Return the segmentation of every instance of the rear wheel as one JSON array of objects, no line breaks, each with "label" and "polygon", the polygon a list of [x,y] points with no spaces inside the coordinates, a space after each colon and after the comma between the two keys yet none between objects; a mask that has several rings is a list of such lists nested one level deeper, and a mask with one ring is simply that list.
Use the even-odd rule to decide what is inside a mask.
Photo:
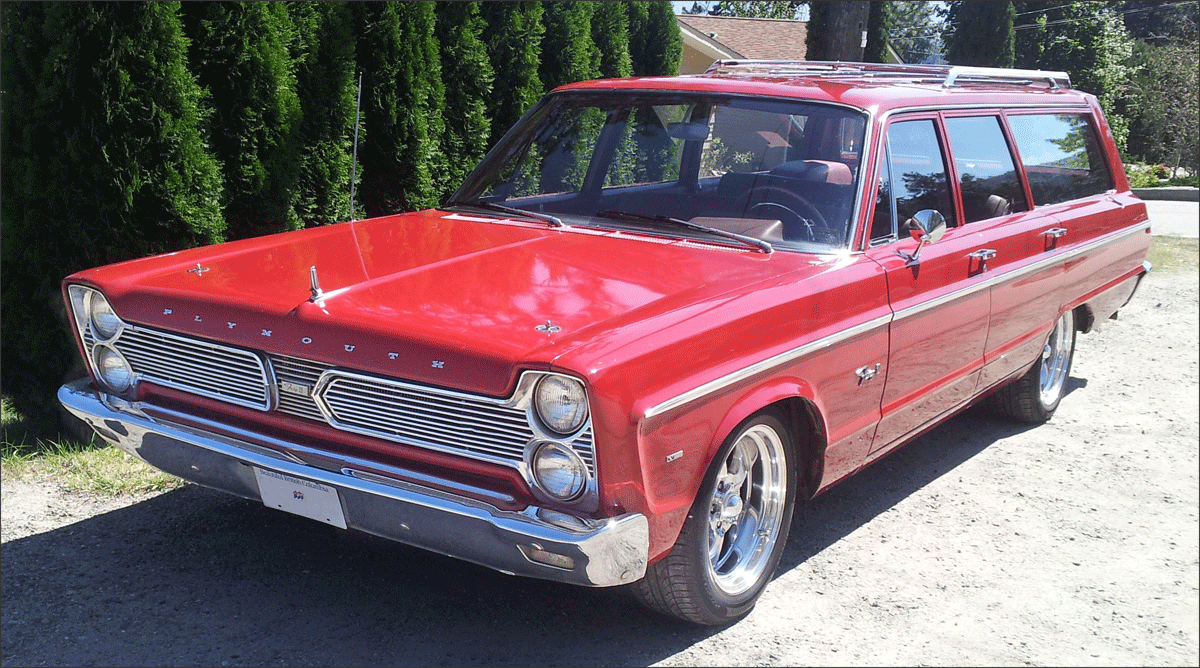
[{"label": "rear wheel", "polygon": [[708,472],[674,547],[666,557],[648,567],[646,577],[633,585],[634,592],[644,604],[663,613],[704,625],[717,625],[732,622],[749,613],[774,572],[783,551],[790,526],[796,490],[795,451],[791,437],[780,420],[771,413],[761,413],[742,424],[726,442]]},{"label": "rear wheel", "polygon": [[1040,360],[1024,375],[996,391],[990,398],[990,404],[1001,413],[1019,421],[1038,424],[1048,421],[1055,411],[1065,393],[1066,382],[1069,375],[1076,338],[1076,332],[1073,311],[1067,311],[1060,318],[1046,340]]}]

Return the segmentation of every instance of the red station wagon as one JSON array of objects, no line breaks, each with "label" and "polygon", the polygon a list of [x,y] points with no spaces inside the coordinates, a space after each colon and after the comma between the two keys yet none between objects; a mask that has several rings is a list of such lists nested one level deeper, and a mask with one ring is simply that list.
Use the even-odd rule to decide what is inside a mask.
[{"label": "red station wagon", "polygon": [[724,624],[749,613],[780,560],[796,507],[980,399],[1025,423],[1049,420],[1063,396],[1077,332],[1089,332],[1128,302],[1146,271],[1150,228],[1145,206],[1130,190],[1108,126],[1094,97],[1071,89],[1065,73],[978,68],[726,60],[699,76],[586,81],[556,89],[525,114],[442,207],[172,253],[79,272],[64,280],[64,293],[91,377],[60,389],[60,401],[104,438],[165,472],[338,527],[357,529],[518,575],[592,586],[625,585],[649,607],[701,624]]}]

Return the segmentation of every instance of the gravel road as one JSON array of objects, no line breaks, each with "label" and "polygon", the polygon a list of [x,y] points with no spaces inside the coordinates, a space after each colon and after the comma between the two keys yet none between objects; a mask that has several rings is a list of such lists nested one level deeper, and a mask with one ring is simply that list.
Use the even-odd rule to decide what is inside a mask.
[{"label": "gravel road", "polygon": [[797,517],[782,565],[756,609],[743,621],[725,629],[699,629],[656,616],[615,590],[589,590],[514,578],[359,534],[349,533],[194,486],[141,498],[79,498],[49,483],[22,479],[3,482],[0,560],[0,655],[3,665],[824,665],[1198,665],[1200,590],[1198,318],[1200,275],[1193,272],[1151,275],[1132,305],[1098,332],[1080,337],[1067,395],[1051,423],[1030,429],[972,409],[812,502]]}]

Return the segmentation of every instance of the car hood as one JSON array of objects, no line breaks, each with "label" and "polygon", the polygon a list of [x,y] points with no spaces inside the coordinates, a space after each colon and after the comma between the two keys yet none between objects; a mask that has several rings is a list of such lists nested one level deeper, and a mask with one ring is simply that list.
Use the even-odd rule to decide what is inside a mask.
[{"label": "car hood", "polygon": [[[498,396],[510,391],[520,368],[548,368],[565,352],[625,326],[646,334],[646,322],[793,269],[799,258],[791,254],[768,255],[742,248],[586,228],[552,229],[543,224],[441,211],[425,211],[276,235],[141,259],[82,272],[67,281],[91,283],[105,292],[117,313],[128,321],[254,349]],[[313,298],[314,274],[321,293]]]}]

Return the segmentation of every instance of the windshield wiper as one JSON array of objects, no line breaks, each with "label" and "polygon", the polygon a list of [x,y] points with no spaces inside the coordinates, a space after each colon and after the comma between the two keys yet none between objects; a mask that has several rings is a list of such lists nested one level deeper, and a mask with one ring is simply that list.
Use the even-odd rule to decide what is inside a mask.
[{"label": "windshield wiper", "polygon": [[542,213],[529,211],[492,202],[481,201],[450,201],[443,204],[441,208],[458,207],[470,207],[544,221],[549,223],[555,227],[565,227],[564,223],[557,217]]},{"label": "windshield wiper", "polygon": [[665,223],[734,240],[753,247],[757,250],[767,254],[773,253],[773,245],[763,240],[684,220],[663,215],[650,215],[612,210],[597,211],[594,215],[598,217],[620,220]]}]

